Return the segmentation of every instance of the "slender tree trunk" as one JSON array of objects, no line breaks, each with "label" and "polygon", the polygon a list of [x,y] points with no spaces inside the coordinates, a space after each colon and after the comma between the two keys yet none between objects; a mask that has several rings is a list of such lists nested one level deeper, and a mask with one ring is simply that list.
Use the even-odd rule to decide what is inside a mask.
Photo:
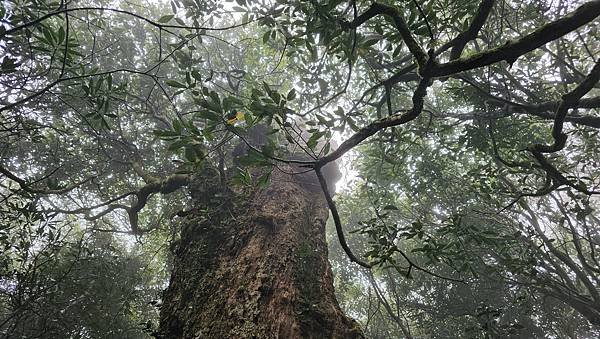
[{"label": "slender tree trunk", "polygon": [[356,322],[343,314],[335,298],[331,270],[328,260],[325,238],[325,225],[328,214],[326,202],[314,175],[289,176],[274,169],[270,186],[264,189],[250,188],[227,193],[203,183],[193,187],[197,208],[187,217],[180,241],[176,248],[174,267],[169,286],[164,295],[159,332],[155,335],[160,338],[363,338],[362,334]]}]

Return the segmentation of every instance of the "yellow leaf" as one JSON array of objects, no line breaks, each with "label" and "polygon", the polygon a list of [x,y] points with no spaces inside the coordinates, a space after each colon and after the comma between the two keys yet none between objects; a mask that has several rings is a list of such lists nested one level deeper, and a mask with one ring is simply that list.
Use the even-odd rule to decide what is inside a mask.
[{"label": "yellow leaf", "polygon": [[239,111],[237,113],[236,111],[235,117],[233,117],[227,120],[227,123],[233,125],[231,124],[235,124],[238,120],[239,121],[243,120],[245,115],[243,112]]}]

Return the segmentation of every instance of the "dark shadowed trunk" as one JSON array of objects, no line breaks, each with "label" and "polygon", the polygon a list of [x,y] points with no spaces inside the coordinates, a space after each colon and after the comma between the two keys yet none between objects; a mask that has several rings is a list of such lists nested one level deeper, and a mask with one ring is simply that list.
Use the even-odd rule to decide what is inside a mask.
[{"label": "dark shadowed trunk", "polygon": [[169,288],[165,291],[158,338],[358,338],[363,337],[357,323],[343,314],[334,296],[332,272],[328,260],[325,238],[325,225],[328,215],[327,205],[314,174],[290,176],[274,169],[270,186],[264,189],[241,189],[223,194],[216,180],[212,184],[202,180],[192,187],[196,207],[186,219],[180,242],[176,247],[174,267]]}]

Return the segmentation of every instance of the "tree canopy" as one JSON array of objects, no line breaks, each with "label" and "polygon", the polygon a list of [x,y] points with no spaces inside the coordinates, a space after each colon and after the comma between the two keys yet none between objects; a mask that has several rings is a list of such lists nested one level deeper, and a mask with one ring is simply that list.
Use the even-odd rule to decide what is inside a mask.
[{"label": "tree canopy", "polygon": [[[250,1],[179,0],[148,2],[6,0],[0,8],[0,296],[0,334],[5,337],[144,338],[155,330],[160,293],[167,285],[173,245],[180,235],[180,221],[191,209],[185,187],[194,184],[194,173],[214,173],[215,180],[231,177],[238,186],[267,186],[273,171],[286,171],[293,164],[296,176],[315,171],[332,215],[329,244],[338,298],[347,313],[358,320],[369,338],[491,338],[520,337],[579,338],[600,336],[600,220],[598,215],[600,186],[600,60],[600,1],[416,0],[390,1]],[[331,162],[341,164],[344,175],[335,197],[324,173]],[[253,131],[267,125],[265,140],[253,142]],[[231,156],[243,144],[246,156]]]}]

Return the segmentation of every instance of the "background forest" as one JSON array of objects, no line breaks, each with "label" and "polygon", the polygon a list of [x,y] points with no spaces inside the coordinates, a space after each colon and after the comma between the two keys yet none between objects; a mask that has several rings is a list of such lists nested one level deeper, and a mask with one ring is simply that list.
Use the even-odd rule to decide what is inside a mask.
[{"label": "background forest", "polygon": [[[214,181],[227,177],[238,186],[268,187],[272,174],[295,162],[308,173],[335,162],[343,173],[335,196],[326,192],[331,215],[326,230],[336,295],[344,313],[358,321],[366,338],[600,338],[600,136],[600,1],[540,0],[409,0],[395,1],[259,0],[81,1],[1,0],[0,17],[0,338],[149,338],[157,330],[163,291],[169,284],[174,253],[192,203],[187,186],[193,173],[213,173]],[[270,126],[263,140],[254,144],[252,132],[261,126]],[[234,157],[241,144],[248,155]]]}]

